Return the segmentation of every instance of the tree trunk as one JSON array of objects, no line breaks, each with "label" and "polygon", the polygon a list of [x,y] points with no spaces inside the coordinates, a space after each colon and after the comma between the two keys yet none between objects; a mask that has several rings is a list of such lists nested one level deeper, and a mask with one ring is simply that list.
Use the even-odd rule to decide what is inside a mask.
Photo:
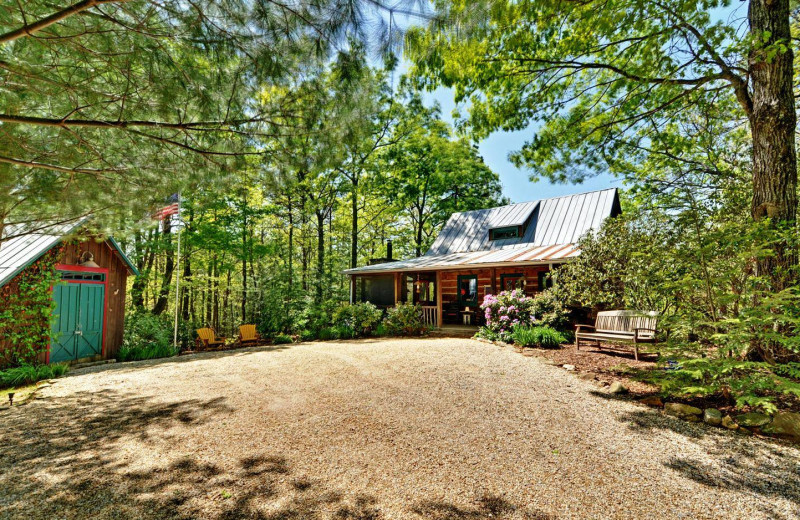
[{"label": "tree trunk", "polygon": [[289,197],[288,202],[289,235],[288,242],[288,295],[290,299],[294,296],[292,294],[293,288],[293,259],[294,237],[294,233],[293,210],[291,197]]},{"label": "tree trunk", "polygon": [[323,289],[325,265],[325,247],[324,236],[325,232],[324,228],[325,222],[325,213],[318,210],[316,211],[317,223],[317,273],[315,287],[316,302],[319,303],[323,300]]},{"label": "tree trunk", "polygon": [[[753,189],[752,216],[756,221],[768,217],[775,223],[783,222],[794,223],[797,209],[797,164],[795,144],[795,133],[797,124],[793,88],[793,56],[790,29],[790,0],[751,0],[749,14],[751,30],[755,40],[762,41],[764,33],[771,33],[766,46],[783,42],[786,46],[785,52],[779,52],[769,60],[765,55],[769,49],[755,48],[750,52],[750,64],[753,88],[753,106],[750,121],[753,144]],[[786,287],[792,281],[776,272],[776,268],[788,266],[796,262],[795,255],[780,247],[775,257],[759,260],[758,273],[769,277],[774,285],[773,290],[778,291]]]},{"label": "tree trunk", "polygon": [[[793,88],[793,57],[790,24],[790,0],[751,0],[748,13],[753,42],[765,42],[754,46],[749,55],[752,90],[752,110],[749,119],[753,145],[753,184],[752,217],[757,221],[768,217],[772,228],[783,223],[794,225],[797,211],[797,163],[795,143],[796,119]],[[785,241],[778,241],[773,245],[774,255],[756,259],[756,274],[768,280],[769,286],[763,289],[774,293],[790,287],[796,278],[792,268],[797,262],[797,255]],[[790,353],[773,341],[764,341],[762,333],[753,337],[747,357],[772,362],[790,357]],[[777,45],[784,45],[784,49],[773,52]]]},{"label": "tree trunk", "polygon": [[358,236],[358,178],[352,178],[352,189],[351,226],[351,249],[350,268],[357,268]]}]

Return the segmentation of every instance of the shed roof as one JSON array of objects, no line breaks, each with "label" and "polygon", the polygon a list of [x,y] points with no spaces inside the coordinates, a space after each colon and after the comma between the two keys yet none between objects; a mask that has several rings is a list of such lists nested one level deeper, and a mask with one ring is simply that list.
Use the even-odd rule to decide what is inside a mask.
[{"label": "shed roof", "polygon": [[[85,223],[87,219],[82,219],[75,222],[64,224],[57,224],[43,228],[34,232],[17,236],[0,243],[0,287],[2,287],[54,246],[60,243],[64,237],[74,233]],[[109,238],[108,242],[135,275],[139,274],[138,270],[113,238]],[[8,228],[8,234],[16,234],[20,228],[16,226]]]},{"label": "shed roof", "polygon": [[[578,255],[579,251],[575,245],[582,236],[591,229],[597,229],[606,218],[617,215],[621,212],[617,188],[608,189],[502,206],[494,208],[456,213],[451,216],[427,253],[421,257],[407,260],[377,264],[346,270],[345,274],[444,269],[477,265],[481,266],[520,263],[538,263],[561,262]],[[521,237],[496,240],[489,240],[489,230],[508,226],[523,226]]]}]

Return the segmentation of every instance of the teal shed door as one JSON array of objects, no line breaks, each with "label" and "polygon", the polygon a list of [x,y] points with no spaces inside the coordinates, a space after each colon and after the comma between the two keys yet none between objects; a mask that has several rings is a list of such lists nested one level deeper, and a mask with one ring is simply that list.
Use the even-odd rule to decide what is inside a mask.
[{"label": "teal shed door", "polygon": [[104,284],[68,283],[54,287],[53,295],[56,305],[51,331],[50,362],[70,361],[102,354],[103,321],[104,313]]}]

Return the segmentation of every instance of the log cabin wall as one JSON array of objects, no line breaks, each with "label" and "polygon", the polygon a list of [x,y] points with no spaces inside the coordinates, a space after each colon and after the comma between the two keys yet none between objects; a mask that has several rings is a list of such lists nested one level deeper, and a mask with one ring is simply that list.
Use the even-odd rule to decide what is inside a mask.
[{"label": "log cabin wall", "polygon": [[536,266],[510,267],[456,270],[440,271],[441,287],[441,301],[444,306],[458,301],[457,282],[459,275],[478,275],[478,303],[482,302],[487,292],[485,287],[489,287],[496,293],[502,290],[500,286],[501,276],[505,274],[522,274],[525,280],[525,294],[531,297],[540,291],[538,284],[540,272],[549,272],[549,266],[544,265]]},{"label": "log cabin wall", "polygon": [[102,268],[108,269],[108,276],[106,289],[108,293],[105,322],[105,358],[114,358],[117,354],[122,343],[124,322],[128,267],[108,242],[99,242],[91,240],[83,242],[65,245],[62,263],[70,265],[78,265],[84,252],[89,251],[94,255],[94,261]]}]

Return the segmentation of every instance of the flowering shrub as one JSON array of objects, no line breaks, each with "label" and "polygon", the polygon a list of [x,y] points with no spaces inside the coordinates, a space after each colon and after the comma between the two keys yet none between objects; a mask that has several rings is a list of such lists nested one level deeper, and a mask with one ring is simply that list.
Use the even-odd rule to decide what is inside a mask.
[{"label": "flowering shrub", "polygon": [[392,335],[398,335],[409,336],[420,335],[426,332],[427,328],[423,321],[423,315],[422,308],[418,305],[407,303],[403,303],[389,309],[384,323],[386,331]]},{"label": "flowering shrub", "polygon": [[532,312],[533,298],[525,296],[524,291],[515,289],[511,291],[503,291],[496,295],[487,294],[481,306],[486,323],[486,329],[495,335],[499,335],[504,340],[509,339],[513,328],[520,325],[532,325],[537,321]]},{"label": "flowering shrub", "polygon": [[338,327],[338,335],[342,336],[347,328],[352,331],[352,337],[368,336],[381,321],[383,312],[371,303],[365,303],[357,303],[340,307],[333,313],[333,324],[335,328]]}]

